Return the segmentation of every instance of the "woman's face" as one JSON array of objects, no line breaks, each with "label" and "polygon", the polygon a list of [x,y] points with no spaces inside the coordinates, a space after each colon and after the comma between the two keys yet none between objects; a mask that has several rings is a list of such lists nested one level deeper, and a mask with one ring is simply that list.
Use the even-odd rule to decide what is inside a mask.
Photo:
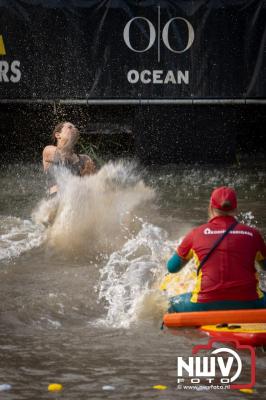
[{"label": "woman's face", "polygon": [[57,145],[59,145],[59,147],[63,147],[64,146],[68,143],[74,146],[76,142],[77,142],[79,137],[79,133],[76,127],[72,123],[68,122],[66,122],[60,132],[57,132],[55,136],[56,136],[57,140]]}]

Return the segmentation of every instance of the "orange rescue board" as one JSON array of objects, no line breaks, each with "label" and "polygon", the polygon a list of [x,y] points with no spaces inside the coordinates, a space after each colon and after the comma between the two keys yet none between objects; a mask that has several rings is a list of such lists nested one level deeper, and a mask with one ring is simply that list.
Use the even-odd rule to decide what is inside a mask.
[{"label": "orange rescue board", "polygon": [[244,309],[240,310],[205,311],[197,312],[175,313],[168,313],[164,315],[163,321],[165,326],[170,328],[179,327],[183,327],[207,325],[212,325],[226,323],[266,323],[266,309]]}]

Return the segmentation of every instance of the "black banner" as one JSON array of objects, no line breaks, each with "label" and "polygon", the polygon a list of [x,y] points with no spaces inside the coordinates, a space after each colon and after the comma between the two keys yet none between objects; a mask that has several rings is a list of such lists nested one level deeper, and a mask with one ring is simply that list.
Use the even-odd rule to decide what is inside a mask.
[{"label": "black banner", "polygon": [[265,50],[266,32],[266,2],[255,0],[196,0],[162,1],[104,0],[79,1],[41,0],[0,1],[0,100],[8,99],[53,100],[66,99],[70,100],[81,99],[174,99],[209,98],[266,98],[266,54]]}]

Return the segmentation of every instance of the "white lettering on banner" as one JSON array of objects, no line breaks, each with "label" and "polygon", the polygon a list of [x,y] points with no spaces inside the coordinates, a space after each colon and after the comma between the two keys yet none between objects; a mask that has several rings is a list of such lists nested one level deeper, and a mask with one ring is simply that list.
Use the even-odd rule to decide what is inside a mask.
[{"label": "white lettering on banner", "polygon": [[189,84],[189,71],[176,71],[174,74],[174,71],[170,70],[166,72],[162,70],[154,70],[152,71],[148,70],[144,70],[140,72],[136,70],[129,70],[127,76],[128,82],[134,84],[140,82],[144,84],[154,83],[155,84],[166,84],[170,83],[175,84]]},{"label": "white lettering on banner", "polygon": [[[20,81],[21,77],[20,65],[20,61],[16,60],[9,62],[4,60],[0,60],[0,83],[10,83],[8,82],[16,83]],[[0,56],[6,56],[7,52],[6,51],[6,45],[5,47],[4,39],[2,34],[0,34]]]},{"label": "white lettering on banner", "polygon": [[169,70],[166,75],[165,82],[167,84],[171,82],[172,84],[176,84],[176,81],[173,71]]},{"label": "white lettering on banner", "polygon": [[127,75],[127,80],[128,78],[129,83],[133,83],[133,84],[138,82],[139,80],[139,75],[138,71],[134,70],[130,70]]},{"label": "white lettering on banner", "polygon": [[144,82],[142,83],[147,84],[151,82],[151,77],[150,79],[151,73],[151,71],[147,70],[145,70],[140,73],[140,78],[141,82]]},{"label": "white lettering on banner", "polygon": [[0,83],[2,82],[6,82],[6,83],[10,82],[15,83],[19,82],[21,78],[21,72],[19,68],[20,66],[20,61],[16,60],[10,63],[6,61],[0,61]]},{"label": "white lettering on banner", "polygon": [[[148,19],[142,16],[138,16],[131,19],[126,23],[123,32],[123,38],[126,45],[130,50],[136,53],[145,53],[156,46],[158,63],[161,63],[161,46],[163,46],[171,52],[171,53],[180,54],[187,52],[191,47],[195,38],[195,34],[193,26],[187,19],[180,17],[174,17],[170,19],[161,27],[161,10],[159,5],[158,8],[158,18],[156,26]],[[145,85],[149,84],[164,85],[168,84],[177,85],[183,84],[188,85],[189,83],[189,70],[182,71],[180,70],[175,71],[171,70],[165,71],[162,69],[152,70],[144,69],[138,72],[135,68],[127,72],[127,79],[129,83],[134,84],[139,82]],[[171,39],[171,33],[173,36],[173,26],[177,32],[185,27],[187,35],[182,46],[178,49]],[[134,26],[138,28],[143,37],[144,44],[138,45],[136,43],[142,43],[142,40],[132,40],[132,27],[134,30]]]},{"label": "white lettering on banner", "polygon": [[16,60],[11,63],[11,68],[10,66],[11,71],[13,74],[10,78],[11,82],[16,83],[20,81],[21,77],[21,72],[19,68],[20,66],[20,61]]},{"label": "white lettering on banner", "polygon": [[160,79],[162,74],[163,74],[163,71],[161,70],[154,70],[153,73],[153,83],[157,84],[161,84],[164,82],[162,81],[164,80]]},{"label": "white lettering on banner", "polygon": [[[206,235],[210,235],[221,234],[225,233],[225,230],[212,230],[209,228],[205,228],[204,232],[202,232]],[[230,231],[229,234],[242,235],[247,235],[253,237],[253,233],[249,231],[241,230],[232,230],[234,231]]]},{"label": "white lettering on banner", "polygon": [[0,61],[0,82],[9,82],[9,79],[7,74],[8,74],[9,69],[9,65],[7,61]]}]

